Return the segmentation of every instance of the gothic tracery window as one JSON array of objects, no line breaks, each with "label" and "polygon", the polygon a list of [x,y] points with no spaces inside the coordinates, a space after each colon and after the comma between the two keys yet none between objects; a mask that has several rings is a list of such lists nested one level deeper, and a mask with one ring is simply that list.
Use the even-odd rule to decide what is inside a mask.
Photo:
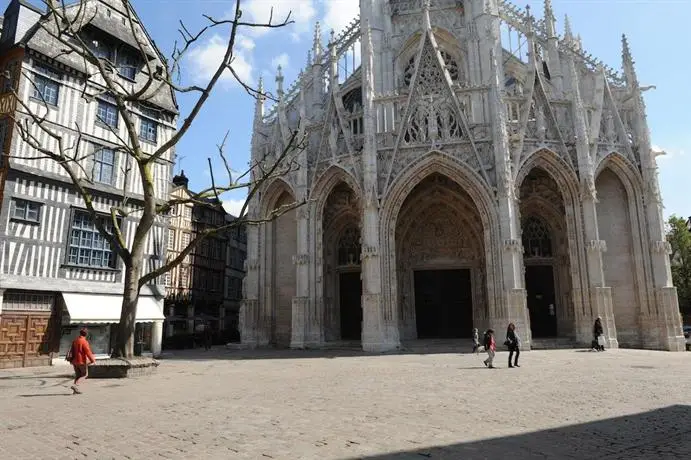
[{"label": "gothic tracery window", "polygon": [[[459,79],[459,66],[456,60],[447,52],[443,50],[440,50],[441,56],[453,82],[457,82]],[[412,56],[408,62],[404,70],[404,82],[406,86],[409,86],[412,80],[413,75],[415,71],[415,62],[416,56]]]},{"label": "gothic tracery window", "polygon": [[353,265],[358,265],[359,263],[361,248],[360,237],[360,233],[357,227],[353,226],[348,226],[343,232],[338,241],[338,266]]},{"label": "gothic tracery window", "polygon": [[542,219],[532,216],[525,219],[523,223],[523,232],[522,243],[524,247],[524,253],[526,258],[537,257],[553,257],[552,251],[551,234],[550,230],[546,223]]},{"label": "gothic tracery window", "polygon": [[[442,69],[435,55],[434,49],[429,41],[425,45],[422,53],[415,87],[413,90],[415,94],[407,120],[407,126],[404,136],[404,141],[409,144],[461,138],[462,134],[458,111],[450,97],[450,92]],[[458,65],[454,59],[443,50],[442,55],[453,80],[459,77]],[[405,75],[406,83],[409,84],[415,71],[415,58],[412,58],[406,69]]]}]

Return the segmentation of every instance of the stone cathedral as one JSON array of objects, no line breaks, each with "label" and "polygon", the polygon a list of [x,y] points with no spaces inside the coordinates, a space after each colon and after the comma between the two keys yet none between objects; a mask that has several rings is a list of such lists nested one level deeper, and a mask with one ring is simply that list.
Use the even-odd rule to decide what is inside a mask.
[{"label": "stone cathedral", "polygon": [[[367,351],[393,350],[410,340],[470,337],[473,328],[495,328],[501,341],[508,322],[516,324],[526,348],[548,338],[558,344],[590,345],[594,320],[600,315],[609,347],[632,347],[678,351],[685,349],[677,298],[671,276],[668,244],[665,238],[655,155],[651,143],[642,93],[627,40],[622,38],[622,70],[616,71],[588,53],[566,19],[558,33],[551,0],[545,1],[542,19],[503,0],[360,0],[360,15],[343,32],[323,36],[318,24],[306,65],[293,85],[285,88],[280,67],[276,77],[276,101],[270,109],[262,97],[256,103],[252,150],[252,160],[270,163],[281,157],[295,131],[304,142],[280,177],[264,183],[249,205],[249,218],[279,217],[249,228],[247,269],[240,320],[242,342],[248,346],[323,347],[332,342],[357,342]],[[275,212],[294,202],[306,203],[283,214]]]}]

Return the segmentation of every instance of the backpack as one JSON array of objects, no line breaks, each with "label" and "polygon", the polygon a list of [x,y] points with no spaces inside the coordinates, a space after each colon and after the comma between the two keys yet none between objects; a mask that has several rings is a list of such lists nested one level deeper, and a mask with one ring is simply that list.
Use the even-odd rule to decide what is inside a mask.
[{"label": "backpack", "polygon": [[486,349],[490,349],[489,348],[491,344],[491,335],[487,332],[485,332],[484,337],[484,345]]}]

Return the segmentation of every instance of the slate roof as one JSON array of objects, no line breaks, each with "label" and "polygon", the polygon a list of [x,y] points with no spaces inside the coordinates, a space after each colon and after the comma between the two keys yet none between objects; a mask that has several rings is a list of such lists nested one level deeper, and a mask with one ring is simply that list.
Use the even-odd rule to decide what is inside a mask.
[{"label": "slate roof", "polygon": [[[107,16],[107,9],[106,5],[123,14],[122,2],[118,0],[87,0],[80,9],[79,1],[67,7],[67,14],[74,18],[79,18],[84,21],[84,26],[94,27],[101,31],[133,48],[140,54],[137,42],[131,32],[129,23]],[[89,64],[85,63],[83,58],[76,54],[65,54],[63,49],[56,46],[56,41],[47,30],[56,31],[56,27],[51,18],[47,13],[40,20],[42,25],[38,24],[27,33],[22,42],[27,48],[35,51],[82,73],[93,73],[96,69]],[[168,85],[161,83],[152,85],[144,97],[148,98],[147,102],[164,110],[177,114],[178,109],[174,93]],[[166,65],[162,55],[140,22],[133,9],[132,14],[135,24],[135,30],[153,69],[157,67]],[[141,87],[148,82],[148,76],[145,68],[136,74],[135,85]]]}]

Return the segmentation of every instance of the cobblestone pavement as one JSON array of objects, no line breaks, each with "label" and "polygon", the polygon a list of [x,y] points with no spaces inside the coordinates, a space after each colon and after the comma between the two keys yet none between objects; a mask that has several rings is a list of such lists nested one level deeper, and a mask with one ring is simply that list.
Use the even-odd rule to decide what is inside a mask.
[{"label": "cobblestone pavement", "polygon": [[188,351],[164,360],[155,375],[136,379],[87,381],[84,395],[70,396],[67,367],[0,371],[0,457],[15,459],[90,458],[349,459],[433,459],[518,458],[646,459],[687,458],[691,449],[691,353],[614,350],[598,353],[569,350],[524,352],[520,369],[506,369],[506,353],[498,353],[499,370],[486,369],[478,356],[467,354],[402,354],[375,356],[343,351],[233,351],[217,349],[210,352]]}]

